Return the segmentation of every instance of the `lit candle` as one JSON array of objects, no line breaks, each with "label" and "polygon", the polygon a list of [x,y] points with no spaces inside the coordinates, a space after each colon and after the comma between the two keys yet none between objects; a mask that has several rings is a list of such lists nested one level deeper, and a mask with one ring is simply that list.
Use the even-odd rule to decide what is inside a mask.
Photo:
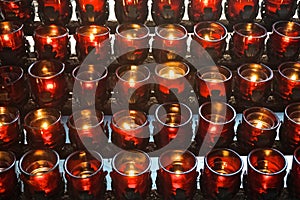
[{"label": "lit candle", "polygon": [[178,67],[174,67],[170,66],[165,68],[164,68],[159,71],[158,74],[162,77],[168,79],[175,79],[183,77],[185,74],[185,73],[184,69]]},{"label": "lit candle", "polygon": [[0,151],[0,183],[1,187],[0,194],[1,198],[9,199],[12,198],[18,198],[15,196],[19,195],[17,191],[16,192],[16,188],[18,181],[17,176],[15,170],[16,158],[14,154],[12,152],[8,151]]},{"label": "lit candle", "polygon": [[139,23],[144,24],[147,18],[148,14],[148,4],[147,6],[148,1],[144,0],[117,0],[115,3],[115,11],[116,17],[119,23],[119,24],[132,23]]},{"label": "lit candle", "polygon": [[226,12],[225,10],[226,18],[233,24],[238,22],[249,21],[253,21],[256,17],[258,13],[259,7],[259,1],[257,0],[227,0],[226,5]]},{"label": "lit candle", "polygon": [[33,22],[34,14],[34,8],[31,1],[17,0],[11,1],[1,0],[0,3],[0,5],[2,13],[3,16],[6,21],[18,21],[22,23],[31,23]]},{"label": "lit candle", "polygon": [[76,4],[79,11],[79,15],[81,23],[84,25],[96,24],[99,25],[104,24],[108,17],[108,9],[107,0],[76,0]]},{"label": "lit candle", "polygon": [[208,1],[210,0],[191,0],[189,4],[188,11],[189,19],[194,22],[205,21],[216,21],[221,17],[222,9],[222,1],[220,0]]},{"label": "lit candle", "polygon": [[264,0],[264,12],[262,12],[264,20],[272,22],[275,21],[285,20],[289,20],[294,16],[297,6],[297,2],[292,0]]}]

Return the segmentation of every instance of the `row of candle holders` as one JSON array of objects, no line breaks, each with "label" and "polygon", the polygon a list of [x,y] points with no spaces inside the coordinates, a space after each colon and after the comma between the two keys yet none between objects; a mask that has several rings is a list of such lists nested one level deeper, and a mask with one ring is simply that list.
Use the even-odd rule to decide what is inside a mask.
[{"label": "row of candle holders", "polygon": [[[72,14],[72,6],[70,0],[61,1],[57,0],[37,0],[38,6],[38,13],[39,17],[43,23],[48,24],[54,23],[60,25],[65,25],[70,21]],[[182,20],[185,10],[184,0],[153,0],[152,4],[151,13],[153,20],[156,24],[178,23]],[[148,0],[115,0],[115,11],[116,17],[119,23],[143,23],[147,20],[148,14]],[[100,0],[76,0],[76,8],[81,24],[85,25],[90,24],[104,24],[108,18],[108,2]],[[227,19],[232,23],[248,21],[252,21],[257,17],[259,8],[259,0],[227,0],[225,4],[225,14]],[[197,22],[205,20],[208,21],[215,21],[221,18],[222,10],[222,0],[209,1],[207,0],[189,0],[188,13],[190,21]],[[261,6],[261,10],[263,18],[272,22],[280,20],[289,20],[294,16],[297,6],[297,0],[264,0]],[[34,15],[34,9],[32,6],[32,1],[21,0],[11,1],[1,0],[0,3],[2,14],[6,20],[29,21],[33,21]]]},{"label": "row of candle holders", "polygon": [[[24,193],[27,199],[57,199],[64,194],[65,186],[59,167],[59,156],[54,150],[46,149],[38,149],[26,152],[19,161],[20,178],[24,185]],[[264,148],[251,151],[247,158],[248,169],[243,178],[243,187],[247,199],[263,199],[270,200],[279,197],[284,186],[284,178],[287,172],[287,160],[281,152],[275,149]],[[192,199],[196,192],[199,172],[197,170],[198,161],[194,154],[186,150],[168,150],[161,154],[158,160],[159,168],[157,172],[156,184],[158,192],[164,199]],[[204,158],[204,167],[201,171],[200,182],[201,191],[206,199],[232,199],[240,189],[243,166],[243,160],[235,151],[228,149],[216,149],[209,152]],[[106,189],[106,178],[107,172],[104,168],[104,161],[101,155],[95,151],[76,151],[69,155],[64,163],[64,175],[67,182],[67,192],[70,198],[78,200],[87,199],[102,199]],[[126,151],[122,150],[112,158],[112,171],[110,175],[112,182],[112,188],[117,200],[124,200],[145,199],[152,188],[151,171],[151,159],[144,151]],[[6,151],[0,151],[0,178],[1,188],[0,197],[6,199],[21,199],[15,194],[19,194],[18,179],[15,170],[16,159],[13,153]],[[292,168],[287,178],[287,182],[290,198],[300,199],[299,187],[300,147],[294,151]]]}]

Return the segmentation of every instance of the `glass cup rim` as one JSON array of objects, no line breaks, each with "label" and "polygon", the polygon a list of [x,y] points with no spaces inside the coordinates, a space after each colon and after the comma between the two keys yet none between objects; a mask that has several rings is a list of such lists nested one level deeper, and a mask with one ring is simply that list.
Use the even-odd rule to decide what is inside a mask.
[{"label": "glass cup rim", "polygon": [[221,27],[224,31],[224,35],[221,35],[223,36],[219,39],[214,39],[209,41],[212,42],[219,42],[223,40],[227,37],[228,33],[228,31],[226,27],[221,23],[214,21],[204,21],[200,22],[199,21],[196,25],[195,23],[193,30],[195,32],[193,32],[196,37],[202,40],[204,40],[206,39],[198,35],[197,30],[200,25],[205,24],[216,24]]},{"label": "glass cup rim", "polygon": [[[146,65],[133,65],[129,64],[131,65],[122,65],[120,66],[116,69],[116,73],[115,73],[118,79],[124,82],[130,82],[127,80],[123,79],[119,72],[124,68],[134,66],[138,69],[135,71],[140,71],[144,70],[148,73],[147,74],[145,78],[141,80],[135,81],[135,83],[141,83],[150,79],[151,74],[150,71]],[[124,72],[127,72],[131,70],[129,70],[124,70]]]},{"label": "glass cup rim", "polygon": [[293,154],[293,157],[297,164],[298,165],[300,165],[300,161],[297,157],[297,155],[296,155],[299,150],[300,152],[300,146],[296,148]]},{"label": "glass cup rim", "polygon": [[140,28],[146,28],[144,29],[148,32],[146,34],[141,37],[136,38],[132,38],[129,40],[140,40],[144,39],[148,37],[150,33],[150,29],[144,24],[136,23],[127,23],[123,24],[119,24],[116,28],[116,34],[121,37],[125,39],[128,39],[122,34],[121,33],[119,29],[125,26],[125,27],[128,26],[132,27],[136,26]]},{"label": "glass cup rim", "polygon": [[222,74],[223,76],[224,74],[221,73],[219,69],[223,69],[230,74],[228,75],[230,76],[226,76],[226,78],[223,82],[222,80],[222,84],[224,82],[226,82],[232,79],[233,76],[231,70],[228,70],[230,69],[222,65],[216,65],[214,66],[206,66],[201,68],[197,70],[196,75],[198,78],[206,82],[212,82],[210,81],[205,81],[201,76],[201,74],[202,76],[201,71],[204,70],[212,68],[215,68],[219,70],[217,71],[205,71],[205,73],[208,72],[217,72]]},{"label": "glass cup rim", "polygon": [[[103,67],[104,69],[104,74],[102,74],[102,76],[94,80],[87,80],[79,79],[77,76],[77,74],[81,66],[80,64],[78,67],[77,65],[77,67],[73,69],[72,74],[72,75],[77,81],[89,83],[97,82],[101,80],[106,78],[108,74],[108,70],[107,67]],[[83,71],[81,72],[89,72],[85,70]],[[97,72],[99,72],[98,70]]]},{"label": "glass cup rim", "polygon": [[0,71],[7,69],[11,69],[12,68],[14,73],[15,72],[17,71],[15,70],[20,70],[16,73],[18,73],[18,78],[10,83],[9,85],[11,85],[17,82],[21,79],[22,79],[24,75],[24,71],[21,67],[17,66],[9,65],[4,65],[6,66],[1,66],[0,69]]},{"label": "glass cup rim", "polygon": [[[117,112],[112,115],[111,121],[112,125],[115,125],[113,126],[124,131],[132,131],[137,130],[143,128],[148,125],[149,121],[148,123],[148,118],[146,114],[147,113],[141,112],[143,111],[134,110],[121,110]],[[136,112],[134,113],[140,114],[144,116],[145,116],[145,122],[141,125],[137,126],[139,127],[132,128],[129,130],[127,130],[117,125],[116,121],[114,119],[115,117],[124,113],[126,114],[129,111],[129,115],[126,116],[130,116],[131,111],[132,112]]]},{"label": "glass cup rim", "polygon": [[104,30],[105,29],[106,31],[102,33],[92,34],[95,36],[104,36],[110,33],[111,29],[108,27],[103,25],[99,25],[93,24],[91,25],[85,25],[81,26],[76,29],[76,34],[83,36],[90,36],[90,35],[84,32],[80,32],[83,31],[85,29],[94,28],[92,27],[100,28]]},{"label": "glass cup rim", "polygon": [[[187,150],[178,149],[174,150],[176,149],[173,149],[165,151],[159,156],[158,160],[159,168],[160,168],[167,172],[171,174],[182,175],[187,174],[191,172],[196,169],[198,165],[198,161],[196,157],[191,151]],[[168,153],[173,153],[171,152],[178,153],[176,152],[183,154],[187,154],[193,157],[195,161],[195,162],[194,166],[190,169],[186,171],[182,172],[179,174],[175,172],[171,171],[167,169],[163,165],[161,161],[161,159],[164,155]]]},{"label": "glass cup rim", "polygon": [[[68,156],[65,161],[63,167],[64,165],[64,169],[67,174],[73,178],[78,179],[82,179],[89,178],[100,172],[103,168],[104,164],[102,155],[98,152],[94,150],[88,150],[88,152],[87,152],[83,150],[79,150],[74,152],[69,155]],[[101,164],[100,165],[96,171],[95,171],[91,174],[90,174],[84,178],[81,178],[83,177],[73,175],[69,170],[67,166],[69,160],[75,155],[79,153],[79,154],[84,152],[92,154],[97,155]]]},{"label": "glass cup rim", "polygon": [[64,27],[59,25],[52,24],[50,25],[42,25],[38,26],[34,31],[33,36],[34,39],[35,37],[46,38],[50,36],[46,36],[43,34],[38,33],[38,31],[40,31],[47,28],[49,29],[56,28],[61,30],[64,32],[61,34],[56,36],[52,36],[49,38],[59,38],[68,37],[69,31],[68,29]]},{"label": "glass cup rim", "polygon": [[1,123],[5,126],[9,126],[9,125],[14,123],[20,119],[20,112],[18,108],[14,107],[12,107],[0,106],[0,114],[5,113],[1,111],[7,110],[9,112],[14,112],[13,114],[15,115],[14,119],[13,119],[9,122],[7,122]]},{"label": "glass cup rim", "polygon": [[24,154],[23,155],[20,159],[19,164],[19,168],[21,172],[22,173],[26,174],[28,176],[38,176],[36,175],[26,171],[27,170],[23,169],[22,164],[25,158],[29,155],[37,151],[43,151],[48,153],[52,153],[56,158],[56,162],[52,164],[54,165],[48,170],[49,171],[43,173],[43,175],[46,174],[50,173],[56,169],[59,165],[59,161],[60,162],[58,153],[55,150],[51,149],[32,149],[34,150],[30,150]]},{"label": "glass cup rim", "polygon": [[[182,67],[180,66],[184,66],[186,68],[185,73],[185,74],[178,78],[182,78],[188,75],[190,71],[190,67],[184,62],[180,61],[166,61],[168,62],[161,63],[157,63],[154,70],[155,71],[155,75],[159,77],[165,79],[166,79],[170,80],[167,78],[162,77],[159,73],[159,71],[164,68],[169,67],[171,67],[166,64],[174,63],[181,64],[179,65],[182,70]],[[161,69],[159,70],[158,71],[159,67],[161,67]],[[175,79],[174,79],[172,80],[177,80]]]},{"label": "glass cup rim", "polygon": [[126,177],[129,176],[129,175],[122,172],[118,170],[118,169],[115,165],[115,161],[117,157],[124,153],[129,152],[143,154],[148,161],[148,166],[142,171],[137,174],[135,174],[135,177],[140,176],[150,171],[152,161],[151,160],[150,156],[145,152],[141,150],[135,149],[133,150],[122,150],[120,151],[116,154],[114,156],[112,160],[112,169],[118,173],[119,174]]},{"label": "glass cup rim", "polygon": [[[271,80],[272,80],[273,76],[273,71],[267,66],[261,63],[260,64],[256,63],[245,63],[247,64],[242,64],[242,65],[238,67],[237,71],[238,77],[239,77],[248,82],[256,83],[260,83],[267,82]],[[241,73],[243,70],[241,69],[246,67],[249,66],[247,67],[256,66],[260,66],[261,68],[265,68],[269,73],[268,77],[267,78],[263,80],[257,81],[254,82],[244,77]],[[253,68],[248,68],[251,69],[255,69]]]},{"label": "glass cup rim", "polygon": [[[236,116],[236,112],[234,108],[229,104],[224,102],[218,101],[213,101],[211,102],[206,102],[201,105],[198,110],[199,116],[207,122],[211,124],[220,125],[225,125],[230,123],[235,120]],[[208,105],[212,105],[214,103],[219,103],[226,106],[229,109],[233,112],[233,116],[230,120],[226,120],[226,122],[214,122],[209,120],[205,117],[203,115],[201,111],[202,111],[203,107]]]},{"label": "glass cup rim", "polygon": [[[72,118],[74,121],[74,115],[79,114],[83,111],[89,111],[93,112],[93,110],[87,109],[82,109],[84,110],[79,110],[72,113],[68,118],[67,124],[71,127],[77,130],[83,130],[85,129],[76,127],[76,123],[72,123]],[[95,115],[100,114],[101,116],[101,120],[96,123],[97,124],[91,125],[90,124],[89,128],[94,128],[102,124],[103,124],[104,120],[104,115],[103,111],[100,111],[96,110]],[[81,117],[77,118],[79,119]],[[98,117],[97,118],[98,120]]]},{"label": "glass cup rim", "polygon": [[[248,165],[249,165],[251,169],[260,174],[271,176],[273,176],[279,174],[283,172],[287,169],[287,165],[288,165],[287,161],[284,155],[278,150],[274,148],[257,148],[255,149],[254,149],[248,154],[247,159]],[[283,168],[278,171],[270,173],[263,172],[255,168],[252,164],[250,160],[250,156],[251,157],[253,153],[260,151],[266,151],[264,150],[268,150],[276,152],[278,155],[282,157],[285,163],[283,167]]]},{"label": "glass cup rim", "polygon": [[[267,36],[267,31],[265,27],[259,24],[254,22],[255,23],[238,23],[233,26],[234,33],[235,33],[243,37],[247,37],[247,38],[251,36],[251,37],[256,39],[263,38]],[[250,35],[246,35],[240,32],[237,28],[238,27],[243,25],[245,26],[248,25],[253,25],[253,27],[255,26],[264,31],[264,34],[257,36]]]},{"label": "glass cup rim", "polygon": [[[188,37],[188,33],[185,27],[179,24],[161,24],[155,27],[155,36],[157,36],[165,40],[170,40],[175,41],[182,40]],[[184,35],[181,37],[169,39],[166,37],[164,37],[160,35],[158,30],[163,28],[168,29],[166,28],[171,27],[176,28],[182,30]]]},{"label": "glass cup rim", "polygon": [[[255,106],[257,107],[253,107],[247,108],[247,109],[243,111],[242,116],[243,120],[249,125],[254,128],[258,128],[256,127],[248,121],[246,117],[246,113],[253,110],[253,111],[258,110],[258,111],[262,111],[262,110],[267,112],[273,116],[274,118],[275,116],[276,121],[273,123],[277,123],[272,126],[273,127],[267,128],[260,128],[260,130],[265,130],[263,131],[271,130],[275,130],[279,127],[280,123],[280,121],[277,115],[271,110],[265,107],[259,107]],[[252,113],[251,111],[250,113]]]},{"label": "glass cup rim", "polygon": [[278,21],[273,24],[272,27],[272,31],[281,36],[282,37],[287,37],[293,39],[298,39],[300,38],[300,34],[299,32],[298,36],[289,36],[285,35],[277,30],[276,26],[278,26],[276,25],[283,23],[281,24],[286,24],[290,23],[294,24],[299,27],[300,30],[300,24],[296,22],[288,21],[281,20],[283,21]]},{"label": "glass cup rim", "polygon": [[[167,127],[175,128],[179,128],[186,125],[186,124],[190,123],[191,120],[193,115],[191,110],[187,105],[183,103],[173,102],[168,102],[166,103],[161,104],[156,108],[155,113],[155,117],[158,121],[158,122]],[[181,106],[183,107],[188,111],[189,115],[188,119],[183,123],[173,126],[172,126],[168,124],[167,124],[160,119],[160,117],[158,117],[158,113],[160,109],[167,105],[173,105],[175,104],[180,105],[181,108]]]},{"label": "glass cup rim", "polygon": [[[233,176],[239,173],[243,170],[244,166],[244,165],[243,161],[238,153],[231,149],[227,148],[216,148],[218,149],[214,149],[207,153],[205,157],[204,158],[205,165],[207,166],[210,171],[220,176],[224,176],[228,177]],[[212,169],[208,163],[207,162],[207,158],[210,154],[220,150],[225,151],[227,151],[231,153],[238,158],[239,158],[241,164],[240,165],[239,169],[232,173],[224,174],[218,172]]]},{"label": "glass cup rim", "polygon": [[[57,60],[51,59],[47,60],[43,59],[45,60],[40,60],[36,61],[30,65],[30,67],[28,69],[28,74],[32,77],[38,79],[43,79],[48,80],[46,79],[51,79],[58,76],[63,73],[65,69],[65,65],[64,63]],[[39,64],[43,62],[47,62],[52,63],[56,66],[60,66],[61,68],[58,72],[52,75],[48,76],[46,76],[42,77],[32,73],[33,68],[37,66],[37,64]]]},{"label": "glass cup rim", "polygon": [[288,65],[292,65],[289,67],[287,66],[287,68],[289,68],[296,69],[292,67],[296,66],[294,65],[298,66],[300,72],[300,64],[299,62],[289,61],[287,62],[281,63],[278,67],[278,73],[283,77],[293,82],[300,82],[300,78],[299,80],[293,80],[291,79],[282,72],[283,69],[281,69],[286,67],[286,65]]},{"label": "glass cup rim", "polygon": [[296,124],[300,125],[300,122],[298,122],[291,118],[289,114],[288,115],[288,110],[294,106],[298,106],[299,108],[299,113],[300,111],[300,103],[299,102],[295,102],[293,103],[292,103],[286,106],[284,113],[288,120],[289,120]]},{"label": "glass cup rim", "polygon": [[11,151],[8,151],[2,150],[1,149],[0,154],[5,153],[3,154],[8,154],[12,159],[12,163],[7,167],[6,168],[1,170],[0,174],[3,173],[4,173],[8,171],[14,167],[16,163],[16,158],[15,154]]},{"label": "glass cup rim", "polygon": [[[0,25],[10,24],[8,25],[15,25],[19,27],[17,29],[12,31],[12,32],[6,34],[13,34],[17,32],[22,30],[24,26],[25,25],[17,21],[2,21],[1,20]],[[10,2],[12,1],[7,1]]]}]

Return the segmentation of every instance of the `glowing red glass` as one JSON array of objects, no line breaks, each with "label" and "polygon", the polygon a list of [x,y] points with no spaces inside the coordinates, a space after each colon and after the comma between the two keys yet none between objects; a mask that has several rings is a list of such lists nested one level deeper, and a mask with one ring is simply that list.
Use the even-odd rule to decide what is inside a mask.
[{"label": "glowing red glass", "polygon": [[143,24],[147,20],[148,14],[148,1],[146,0],[118,0],[116,1],[115,2],[115,11],[116,17],[118,21],[120,24],[129,23],[139,23]]},{"label": "glowing red glass", "polygon": [[34,9],[32,5],[32,0],[1,0],[0,3],[1,11],[3,12],[5,19],[5,20],[14,21],[28,22],[33,21],[34,15]]},{"label": "glowing red glass", "polygon": [[104,24],[108,17],[108,4],[106,0],[76,0],[76,5],[80,15],[80,19],[82,24],[85,25],[95,24],[100,25]]},{"label": "glowing red glass", "polygon": [[256,17],[258,13],[259,5],[259,1],[257,0],[227,0],[225,10],[226,18],[232,23],[247,21],[253,21]]},{"label": "glowing red glass", "polygon": [[189,4],[188,11],[189,19],[194,22],[207,21],[217,21],[221,17],[222,11],[222,0],[191,0]]},{"label": "glowing red glass", "polygon": [[287,186],[290,196],[296,199],[300,198],[300,192],[298,189],[298,187],[300,183],[300,147],[299,147],[294,151],[293,158],[292,169],[291,169],[287,179]]},{"label": "glowing red glass", "polygon": [[184,13],[185,9],[184,2],[183,0],[154,0],[152,4],[151,14],[152,14],[153,21],[154,21],[156,25],[163,24],[174,24],[178,23],[182,20]]},{"label": "glowing red glass", "polygon": [[10,152],[6,151],[0,151],[0,198],[7,199],[16,198],[16,196],[18,192],[16,189],[17,183],[18,181],[17,176],[15,170],[16,158],[14,154]]},{"label": "glowing red glass", "polygon": [[265,0],[263,1],[264,5],[263,10],[265,12],[262,12],[263,17],[270,20],[271,18],[273,21],[278,20],[288,20],[294,16],[297,6],[297,1],[291,0]]}]

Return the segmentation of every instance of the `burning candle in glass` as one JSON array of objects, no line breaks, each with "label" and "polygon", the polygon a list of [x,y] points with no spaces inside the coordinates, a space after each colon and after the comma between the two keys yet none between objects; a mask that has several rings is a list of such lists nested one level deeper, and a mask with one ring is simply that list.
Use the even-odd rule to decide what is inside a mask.
[{"label": "burning candle in glass", "polygon": [[200,100],[206,100],[211,99],[214,101],[218,100],[219,101],[226,101],[231,97],[232,91],[232,71],[227,68],[223,66],[212,66],[208,67],[204,67],[199,69],[196,74],[197,92],[200,98]]},{"label": "burning candle in glass", "polygon": [[175,198],[176,199],[180,197],[183,199],[192,199],[196,191],[197,187],[197,182],[198,172],[196,171],[197,165],[197,160],[193,153],[187,150],[186,151],[182,150],[168,150],[161,154],[158,161],[160,169],[157,172],[156,187],[157,185],[158,193],[165,199],[171,199]]},{"label": "burning candle in glass", "polygon": [[4,66],[0,67],[0,104],[8,106],[14,106],[19,107],[23,105],[27,102],[29,96],[29,92],[27,83],[25,80],[24,76],[24,72],[22,68],[14,66]]},{"label": "burning candle in glass", "polygon": [[146,0],[118,0],[116,1],[115,2],[115,11],[116,17],[119,23],[119,24],[130,23],[139,23],[143,24],[147,20],[148,14],[148,4],[147,6],[148,1]]},{"label": "burning candle in glass", "polygon": [[35,49],[37,53],[38,57],[38,59],[55,59],[62,60],[62,61],[66,59],[69,53],[68,50],[68,30],[65,28],[61,26],[53,25],[42,25],[44,26],[40,26],[34,30],[34,34],[33,36],[35,43]]},{"label": "burning candle in glass", "polygon": [[185,8],[184,1],[182,0],[154,0],[152,3],[151,13],[153,20],[154,21],[156,25],[163,24],[175,24],[181,22],[182,19],[184,14]]},{"label": "burning candle in glass", "polygon": [[177,148],[181,147],[186,149],[190,144],[193,136],[192,123],[192,112],[190,108],[184,104],[180,103],[164,103],[157,107],[155,114],[155,121],[153,122],[154,130],[154,141],[158,149],[162,148],[166,146],[168,147],[172,146]]},{"label": "burning candle in glass", "polygon": [[18,183],[17,176],[15,170],[16,159],[15,155],[11,152],[7,151],[0,151],[0,182],[1,188],[0,193],[0,197],[4,199],[10,199],[14,197],[18,191],[16,191],[17,181]]},{"label": "burning candle in glass", "polygon": [[244,189],[247,196],[247,199],[251,200],[264,199],[268,197],[275,199],[279,198],[281,192],[284,186],[284,178],[286,174],[287,165],[287,161],[282,153],[275,149],[256,149],[251,151],[247,158],[248,164],[248,171],[246,179],[246,184],[244,185]]},{"label": "burning candle in glass", "polygon": [[263,3],[262,16],[267,20],[277,21],[280,20],[287,20],[291,19],[294,15],[297,7],[297,1],[291,0],[264,0]]},{"label": "burning candle in glass", "polygon": [[72,9],[70,0],[63,0],[65,1],[57,0],[38,0],[38,11],[39,17],[44,24],[56,24],[64,26],[65,25],[69,23],[72,13]]},{"label": "burning candle in glass", "polygon": [[[91,25],[87,26],[82,26],[77,29],[75,37],[77,44],[76,42],[76,47],[77,53],[80,59],[80,60],[84,60],[87,56],[92,54],[94,59],[98,61],[99,60],[103,60],[107,59],[110,55],[110,30],[108,27],[96,25]],[[95,61],[92,58],[91,61]]]},{"label": "burning candle in glass", "polygon": [[274,143],[277,132],[280,122],[276,114],[272,111],[266,108],[262,107],[252,107],[243,111],[242,120],[237,129],[237,139],[239,147],[242,151],[248,152],[255,148],[271,147]]},{"label": "burning candle in glass", "polygon": [[68,189],[71,196],[76,199],[80,199],[84,196],[91,199],[103,199],[104,192],[106,191],[105,178],[107,172],[103,172],[103,165],[104,165],[102,156],[98,152],[94,151],[88,151],[90,152],[82,151],[76,151],[68,156],[64,164],[65,175],[67,182]]},{"label": "burning candle in glass", "polygon": [[187,91],[186,90],[188,82],[187,80],[190,70],[188,65],[182,62],[172,61],[156,65],[155,70],[155,75],[156,83],[158,83],[158,100],[164,102],[167,100],[172,100],[172,93],[175,93],[175,98],[179,95],[184,95]]},{"label": "burning candle in glass", "polygon": [[299,199],[300,197],[299,185],[300,183],[300,147],[299,147],[294,151],[293,158],[292,167],[287,179],[287,186],[289,193],[290,196],[296,199]]},{"label": "burning candle in glass", "polygon": [[188,8],[188,11],[189,19],[194,22],[207,21],[216,21],[220,19],[222,12],[222,0],[212,0],[214,1],[206,0],[190,0]]},{"label": "burning candle in glass", "polygon": [[259,1],[257,0],[227,0],[226,4],[225,9],[226,18],[232,23],[247,21],[253,21],[256,17],[258,13],[259,7]]},{"label": "burning candle in glass", "polygon": [[292,101],[296,101],[300,100],[299,96],[300,88],[300,63],[296,62],[284,62],[278,67],[277,86],[277,91],[281,97],[285,100]]},{"label": "burning candle in glass", "polygon": [[268,56],[272,61],[272,59],[276,59],[281,62],[285,61],[296,60],[298,57],[300,50],[300,24],[294,22],[282,21],[278,21],[273,24],[272,28],[272,32],[270,35],[267,45],[267,50]]},{"label": "burning candle in glass", "polygon": [[7,148],[12,147],[21,140],[21,135],[20,116],[18,109],[17,109],[13,107],[0,107],[0,148]]},{"label": "burning candle in glass", "polygon": [[112,132],[112,142],[121,148],[126,149],[138,149],[145,150],[148,144],[150,135],[149,124],[146,114],[142,112],[134,110],[122,110],[114,114],[113,114],[110,125]]},{"label": "burning candle in glass", "polygon": [[96,65],[82,65],[77,67],[73,70],[72,75],[75,81],[73,91],[76,91],[74,98],[78,101],[82,107],[94,105],[96,100],[100,98],[101,100],[105,100],[107,96],[106,91],[106,83],[108,72],[108,70],[102,66]]},{"label": "burning candle in glass", "polygon": [[168,61],[178,60],[182,60],[186,55],[187,51],[187,36],[188,38],[187,30],[182,26],[178,24],[163,24],[165,25],[160,25],[156,27],[155,28],[155,33],[152,50],[154,58],[156,62],[161,63]]},{"label": "burning candle in glass", "polygon": [[284,115],[284,120],[280,128],[279,134],[281,145],[285,151],[289,153],[293,153],[296,148],[300,145],[300,103],[294,103],[289,105],[285,108]]},{"label": "burning candle in glass", "polygon": [[21,172],[20,177],[24,184],[24,189],[26,196],[33,198],[35,195],[39,194],[45,198],[53,196],[60,194],[62,195],[63,191],[63,186],[62,179],[61,175],[59,171],[59,155],[55,151],[48,149],[40,150],[31,150],[24,154],[20,160],[19,164],[19,168]]},{"label": "burning candle in glass", "polygon": [[222,102],[206,102],[200,106],[199,111],[199,126],[198,131],[196,135],[196,140],[203,150],[205,148],[206,153],[214,147],[228,147],[233,141],[235,133],[234,129],[236,113],[233,107],[226,103]]},{"label": "burning candle in glass", "polygon": [[32,0],[0,0],[0,5],[2,13],[3,12],[5,20],[14,21],[20,21],[23,23],[33,21],[34,15],[34,9],[32,5]]},{"label": "burning candle in glass", "polygon": [[34,110],[30,112],[25,116],[24,121],[24,127],[26,131],[26,138],[27,142],[31,147],[36,148],[42,148],[46,147],[55,149],[59,150],[65,143],[65,130],[61,122],[61,112],[53,108],[42,108],[40,109]]},{"label": "burning candle in glass", "polygon": [[69,136],[71,143],[75,145],[77,149],[98,149],[102,147],[106,144],[108,139],[107,138],[104,131],[104,115],[103,113],[99,111],[94,112],[91,110],[89,110],[85,109],[87,110],[82,110],[74,112],[69,118],[67,123],[69,130]]},{"label": "burning candle in glass", "polygon": [[269,95],[271,92],[271,85],[273,77],[273,71],[268,67],[262,64],[259,64],[251,63],[249,64],[244,64],[237,69],[237,73],[238,75],[236,79],[236,87],[235,89],[236,95],[242,99],[253,102],[261,102],[267,99]]},{"label": "burning candle in glass", "polygon": [[29,80],[33,97],[36,102],[41,106],[48,107],[53,107],[58,106],[62,104],[66,98],[66,85],[67,85],[64,73],[65,66],[62,62],[54,60],[41,60],[37,61],[30,66],[28,70],[29,76]]},{"label": "burning candle in glass", "polygon": [[191,55],[197,59],[200,59],[204,57],[207,53],[214,59],[218,59],[222,58],[227,44],[226,45],[227,29],[221,23],[217,22],[200,22],[194,26],[194,31],[193,40],[191,44]]},{"label": "burning candle in glass", "polygon": [[240,188],[241,182],[241,174],[243,170],[243,162],[241,158],[235,151],[228,149],[215,149],[208,153],[204,158],[204,168],[201,172],[200,183],[201,190],[207,199],[233,199],[235,195],[236,195]]},{"label": "burning candle in glass", "polygon": [[150,169],[151,161],[149,156],[145,153],[141,151],[121,151],[115,155],[112,161],[112,166],[113,170],[110,174],[112,181],[112,187],[115,194],[118,200],[132,199],[133,195],[135,199],[145,199],[148,193],[150,192],[152,183],[150,173],[151,175]]},{"label": "burning candle in glass", "polygon": [[8,21],[4,21],[6,22],[0,22],[0,58],[2,63],[3,61],[3,64],[17,64],[25,54],[25,40],[23,30],[23,24],[16,22]]},{"label": "burning candle in glass", "polygon": [[94,24],[101,25],[105,23],[108,17],[108,4],[106,0],[76,0],[76,6],[79,11],[79,13],[81,24],[86,25]]},{"label": "burning candle in glass", "polygon": [[261,56],[264,51],[265,44],[265,40],[267,36],[267,30],[262,26],[256,23],[241,23],[233,25],[234,33],[232,39],[231,49],[233,57],[240,60],[244,60],[243,62],[247,61],[250,62],[255,62],[259,60]]},{"label": "burning candle in glass", "polygon": [[149,42],[150,38],[149,34],[150,32],[149,28],[145,25],[141,24],[121,24],[117,26],[116,31],[116,36],[114,48],[116,53],[119,57],[117,58],[119,63],[124,64],[140,64],[144,62],[148,55],[149,49]]}]

